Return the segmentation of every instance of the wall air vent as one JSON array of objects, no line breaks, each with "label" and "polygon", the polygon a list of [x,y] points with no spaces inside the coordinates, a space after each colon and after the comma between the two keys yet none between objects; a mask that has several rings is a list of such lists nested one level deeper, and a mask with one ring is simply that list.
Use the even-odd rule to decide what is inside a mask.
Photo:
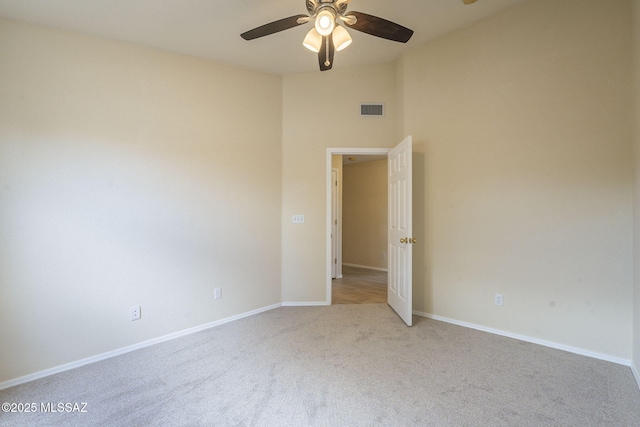
[{"label": "wall air vent", "polygon": [[360,106],[360,116],[365,117],[384,117],[384,104],[380,103],[361,103]]}]

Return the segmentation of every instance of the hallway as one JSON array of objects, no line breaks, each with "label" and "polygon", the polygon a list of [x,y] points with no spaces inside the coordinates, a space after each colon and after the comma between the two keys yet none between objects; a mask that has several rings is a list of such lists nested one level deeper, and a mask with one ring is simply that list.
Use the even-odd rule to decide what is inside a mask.
[{"label": "hallway", "polygon": [[347,266],[343,266],[343,278],[339,279],[333,279],[332,284],[332,304],[362,304],[387,303],[387,272]]}]

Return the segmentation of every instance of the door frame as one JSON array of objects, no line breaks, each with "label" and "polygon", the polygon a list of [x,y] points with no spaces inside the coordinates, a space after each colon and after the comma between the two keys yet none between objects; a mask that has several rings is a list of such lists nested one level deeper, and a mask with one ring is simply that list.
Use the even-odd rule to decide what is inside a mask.
[{"label": "door frame", "polygon": [[332,237],[331,274],[332,279],[342,278],[342,268],[338,269],[338,259],[342,264],[341,243],[341,207],[340,199],[341,197],[341,192],[338,183],[340,182],[339,171],[336,167],[332,167],[332,176],[331,180],[332,198],[331,202],[332,206],[331,213],[331,225],[332,229],[331,236]]},{"label": "door frame", "polygon": [[[332,212],[332,155],[386,155],[390,152],[391,148],[327,148],[326,151],[326,233],[325,241],[326,251],[326,269],[325,273],[326,281],[326,305],[331,305],[332,297],[332,249],[331,236],[332,226],[331,222]],[[341,230],[342,226],[342,216],[338,212],[338,229]]]}]

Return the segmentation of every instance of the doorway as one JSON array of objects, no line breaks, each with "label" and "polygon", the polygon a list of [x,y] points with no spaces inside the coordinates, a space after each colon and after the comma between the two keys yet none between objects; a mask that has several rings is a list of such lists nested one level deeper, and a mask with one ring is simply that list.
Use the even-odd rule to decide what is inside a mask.
[{"label": "doorway", "polygon": [[[342,254],[340,250],[336,253],[335,241],[342,245],[342,222],[341,209],[338,209],[337,219],[335,209],[335,173],[333,159],[333,155],[341,155],[346,158],[351,157],[361,158],[375,156],[379,159],[386,158],[390,150],[385,148],[378,149],[328,148],[327,153],[327,216],[328,220],[327,255],[327,304],[387,303],[387,274],[386,269],[377,268],[371,269],[367,265],[353,264],[343,264]],[[384,253],[379,255],[386,256],[386,248]]]},{"label": "doorway", "polygon": [[339,189],[342,197],[340,207],[342,223],[340,239],[341,243],[341,277],[332,281],[332,304],[352,304],[387,303],[387,262],[388,238],[388,155],[359,155],[333,155],[334,168],[339,163],[342,178]]},{"label": "doorway", "polygon": [[387,303],[388,296],[387,292],[388,280],[388,275],[387,271],[381,271],[349,266],[343,266],[343,277],[332,280],[332,304],[378,304]]}]

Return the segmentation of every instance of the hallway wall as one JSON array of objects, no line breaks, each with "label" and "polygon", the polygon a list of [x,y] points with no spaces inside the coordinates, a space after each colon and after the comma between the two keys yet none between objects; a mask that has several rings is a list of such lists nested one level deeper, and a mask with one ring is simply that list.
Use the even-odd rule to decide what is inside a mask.
[{"label": "hallway wall", "polygon": [[379,269],[387,269],[387,252],[388,232],[387,227],[388,207],[387,174],[387,159],[344,165],[343,173],[343,263]]}]

